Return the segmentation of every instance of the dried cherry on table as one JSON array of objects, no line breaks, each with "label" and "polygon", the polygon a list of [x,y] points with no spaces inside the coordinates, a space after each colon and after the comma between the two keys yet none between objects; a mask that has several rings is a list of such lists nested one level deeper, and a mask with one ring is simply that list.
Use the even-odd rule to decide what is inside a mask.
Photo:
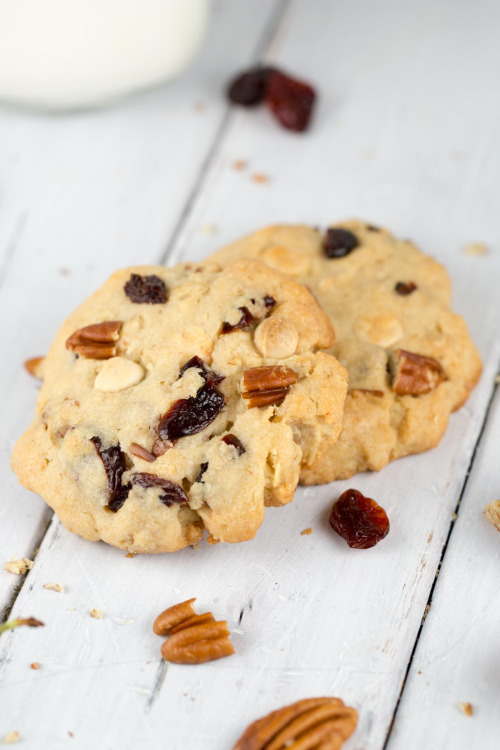
[{"label": "dried cherry on table", "polygon": [[347,543],[351,548],[366,549],[373,547],[388,534],[390,527],[389,520],[384,509],[372,499],[366,497],[354,489],[349,489],[341,495],[339,499],[333,506],[329,520],[330,525]]}]

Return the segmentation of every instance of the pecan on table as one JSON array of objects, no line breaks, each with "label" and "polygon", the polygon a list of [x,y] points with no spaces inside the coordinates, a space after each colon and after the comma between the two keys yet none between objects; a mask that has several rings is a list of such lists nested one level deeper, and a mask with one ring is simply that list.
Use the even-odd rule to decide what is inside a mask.
[{"label": "pecan on table", "polygon": [[417,396],[426,394],[432,391],[442,382],[448,379],[445,371],[441,364],[434,358],[400,349],[393,353],[391,365],[393,375],[392,390],[399,395],[410,395]]},{"label": "pecan on table", "polygon": [[234,746],[233,750],[286,750],[286,748],[299,748],[315,750],[339,750],[345,740],[347,740],[356,728],[358,717],[356,710],[347,706],[338,698],[325,697],[305,699],[279,709],[252,723]]}]

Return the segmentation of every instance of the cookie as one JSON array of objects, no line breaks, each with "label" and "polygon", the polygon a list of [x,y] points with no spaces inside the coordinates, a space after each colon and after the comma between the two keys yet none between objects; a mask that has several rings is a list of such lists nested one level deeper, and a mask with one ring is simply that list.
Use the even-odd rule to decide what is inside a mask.
[{"label": "cookie", "polygon": [[64,322],[43,364],[43,382],[33,423],[15,446],[11,464],[23,485],[43,496],[69,530],[91,540],[102,540],[132,552],[170,552],[201,540],[205,529],[214,541],[238,542],[251,539],[263,521],[265,505],[281,505],[291,501],[302,468],[312,469],[340,432],[348,375],[337,360],[317,349],[331,347],[334,337],[331,325],[307,288],[259,262],[242,259],[224,270],[215,264],[141,267],[119,270]]},{"label": "cookie", "polygon": [[212,259],[223,264],[241,257],[256,258],[302,282],[309,287],[331,319],[336,333],[336,342],[330,350],[349,370],[349,391],[346,401],[342,434],[316,467],[305,467],[301,479],[306,485],[347,478],[360,471],[379,470],[394,459],[436,447],[446,430],[450,414],[465,403],[481,372],[481,361],[463,320],[449,309],[451,286],[445,269],[433,259],[423,254],[409,241],[396,239],[387,231],[359,221],[347,221],[322,233],[308,226],[273,226],[242,239],[216,253]]}]

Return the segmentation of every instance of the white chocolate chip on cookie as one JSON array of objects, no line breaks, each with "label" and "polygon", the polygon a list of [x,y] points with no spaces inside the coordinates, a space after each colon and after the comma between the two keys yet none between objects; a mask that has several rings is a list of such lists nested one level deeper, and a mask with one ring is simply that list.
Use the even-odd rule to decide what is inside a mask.
[{"label": "white chocolate chip on cookie", "polygon": [[117,392],[138,384],[144,377],[144,370],[142,366],[131,360],[121,357],[114,357],[104,362],[100,371],[96,377],[94,385],[95,389],[105,392]]},{"label": "white chocolate chip on cookie", "polygon": [[355,333],[362,339],[371,343],[384,347],[389,347],[403,337],[403,329],[401,323],[394,315],[384,314],[358,317],[355,323]]},{"label": "white chocolate chip on cookie", "polygon": [[283,318],[277,317],[270,317],[261,322],[255,331],[254,338],[254,343],[258,350],[264,357],[268,357],[280,359],[289,357],[295,354],[297,347],[299,338],[297,330],[292,323]]}]

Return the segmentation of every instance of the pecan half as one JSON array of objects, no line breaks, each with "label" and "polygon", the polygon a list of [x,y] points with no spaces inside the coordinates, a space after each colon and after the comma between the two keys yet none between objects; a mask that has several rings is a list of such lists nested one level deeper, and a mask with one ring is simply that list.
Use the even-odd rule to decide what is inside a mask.
[{"label": "pecan half", "polygon": [[279,709],[252,723],[237,742],[232,750],[285,750],[292,747],[315,750],[339,750],[345,740],[349,738],[356,728],[358,717],[356,710],[347,706],[338,698],[325,697],[305,699]]},{"label": "pecan half", "polygon": [[188,664],[195,664],[210,661],[234,654],[234,649],[229,639],[229,632],[225,621],[216,622],[211,612],[200,614],[196,614],[193,607],[194,598],[168,608],[157,617],[153,625],[154,632],[159,635],[168,635],[172,636],[162,645],[162,656],[167,661]]},{"label": "pecan half", "polygon": [[283,366],[262,366],[249,369],[244,371],[241,386],[241,392],[242,398],[246,400],[248,408],[265,406],[280,403],[288,393],[290,386],[297,382],[297,374],[291,368]]},{"label": "pecan half", "polygon": [[189,627],[196,625],[215,622],[215,618],[211,612],[200,614],[195,614],[174,627],[170,629],[170,634],[174,634]]},{"label": "pecan half", "polygon": [[169,662],[185,664],[197,664],[218,659],[234,654],[234,649],[229,638],[229,632],[226,621],[212,622],[208,621],[201,624],[195,624],[173,633],[163,645],[161,650],[163,658]]},{"label": "pecan half", "polygon": [[192,605],[196,598],[192,598],[168,608],[158,615],[153,624],[153,630],[156,635],[167,635],[179,624],[196,615]]},{"label": "pecan half", "polygon": [[66,341],[66,348],[84,357],[94,359],[107,359],[116,356],[116,343],[119,337],[119,332],[122,325],[122,321],[107,321],[83,327],[74,332]]},{"label": "pecan half", "polygon": [[418,396],[431,392],[442,382],[448,379],[445,371],[441,364],[434,358],[399,349],[392,355],[391,368],[393,376],[392,388],[394,392],[400,395],[409,395]]}]

